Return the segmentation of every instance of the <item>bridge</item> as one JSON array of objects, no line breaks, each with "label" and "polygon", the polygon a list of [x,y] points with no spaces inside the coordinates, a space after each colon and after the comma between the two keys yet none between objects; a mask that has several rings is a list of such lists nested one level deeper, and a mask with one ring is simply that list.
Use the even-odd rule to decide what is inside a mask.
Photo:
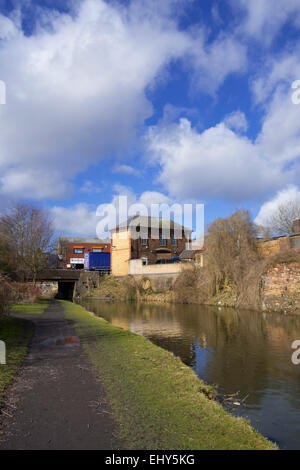
[{"label": "bridge", "polygon": [[81,274],[81,270],[69,269],[65,270],[61,269],[47,269],[39,272],[37,276],[37,281],[42,283],[43,282],[57,282],[58,286],[58,292],[57,297],[60,299],[72,300],[74,294],[75,284],[79,281]]},{"label": "bridge", "polygon": [[81,270],[69,269],[47,269],[49,270],[44,270],[39,272],[37,278],[38,282],[47,281],[75,281],[79,280],[81,272],[83,272]]},{"label": "bridge", "polygon": [[91,272],[82,270],[68,269],[49,269],[38,272],[37,281],[41,283],[46,282],[57,282],[58,290],[57,297],[60,299],[72,300],[75,293],[79,294],[81,293],[85,293],[91,289],[97,287],[100,282],[101,274],[96,271]]}]

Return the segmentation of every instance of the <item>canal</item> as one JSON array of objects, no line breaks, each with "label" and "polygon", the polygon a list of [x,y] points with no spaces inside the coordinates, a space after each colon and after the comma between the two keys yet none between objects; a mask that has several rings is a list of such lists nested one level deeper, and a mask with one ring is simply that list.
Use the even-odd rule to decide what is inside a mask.
[{"label": "canal", "polygon": [[237,393],[240,399],[246,398],[245,402],[230,411],[235,414],[249,419],[253,427],[279,445],[281,449],[300,449],[300,366],[293,365],[291,358],[293,351],[290,347],[295,340],[300,340],[300,317],[230,309],[193,305],[134,303],[106,303],[94,299],[84,300],[83,306],[116,325],[146,337],[157,345],[170,351],[181,358],[183,362],[191,367],[201,379],[208,383],[217,385],[220,392],[226,396]]}]

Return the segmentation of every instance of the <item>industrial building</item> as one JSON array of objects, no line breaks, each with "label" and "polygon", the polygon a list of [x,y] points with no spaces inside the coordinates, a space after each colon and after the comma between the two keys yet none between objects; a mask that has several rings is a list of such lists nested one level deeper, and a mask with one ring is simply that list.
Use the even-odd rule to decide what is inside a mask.
[{"label": "industrial building", "polygon": [[84,269],[84,265],[85,255],[88,253],[110,253],[111,248],[109,239],[103,239],[83,237],[59,237],[57,245],[57,254],[62,264],[62,269]]}]

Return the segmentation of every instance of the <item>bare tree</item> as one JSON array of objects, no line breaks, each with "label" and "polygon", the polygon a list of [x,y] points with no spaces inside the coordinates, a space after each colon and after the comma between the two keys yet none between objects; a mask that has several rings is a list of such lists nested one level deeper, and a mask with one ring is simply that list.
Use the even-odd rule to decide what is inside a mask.
[{"label": "bare tree", "polygon": [[300,218],[300,200],[291,200],[284,203],[280,204],[270,217],[265,221],[265,225],[271,230],[273,234],[280,235],[289,235],[293,233],[293,220]]},{"label": "bare tree", "polygon": [[220,218],[214,221],[208,228],[206,239],[207,257],[206,264],[211,277],[215,286],[216,293],[227,286],[235,287],[237,294],[239,294],[245,275],[248,271],[250,266],[256,262],[259,257],[257,247],[255,226],[251,221],[248,211],[237,211],[229,217],[225,219]]},{"label": "bare tree", "polygon": [[239,298],[244,291],[245,285],[249,270],[260,263],[260,257],[257,246],[255,225],[251,221],[248,211],[237,211],[227,218],[219,218],[209,225],[205,239],[205,246],[206,250],[204,268],[198,268],[195,266],[188,270],[184,270],[178,277],[174,285],[174,294],[177,301],[186,303],[211,301],[216,294],[224,294],[228,293],[231,297],[231,302],[237,302]]},{"label": "bare tree", "polygon": [[54,243],[54,231],[53,224],[48,212],[42,209],[26,203],[20,203],[7,214],[0,218],[0,239],[2,244],[9,252],[10,269],[14,269],[16,276],[24,280],[31,279],[36,283],[37,275],[40,269],[46,267],[50,254],[53,253]]}]

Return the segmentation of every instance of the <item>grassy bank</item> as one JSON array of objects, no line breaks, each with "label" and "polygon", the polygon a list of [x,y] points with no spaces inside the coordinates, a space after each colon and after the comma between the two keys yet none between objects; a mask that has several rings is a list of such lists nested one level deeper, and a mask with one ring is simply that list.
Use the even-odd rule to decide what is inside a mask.
[{"label": "grassy bank", "polygon": [[37,303],[33,304],[29,303],[20,304],[16,304],[11,307],[11,312],[15,313],[19,313],[32,315],[35,314],[41,314],[45,311],[49,304],[49,300],[45,299],[40,299]]},{"label": "grassy bank", "polygon": [[4,341],[6,345],[6,365],[0,365],[0,407],[2,406],[3,394],[6,388],[14,377],[20,366],[23,359],[27,352],[29,343],[32,337],[34,331],[34,327],[30,322],[26,322],[23,320],[4,315],[0,315],[0,340]]},{"label": "grassy bank", "polygon": [[212,388],[200,381],[193,371],[172,354],[154,345],[146,339],[114,326],[94,316],[78,305],[62,301],[67,317],[73,321],[76,332],[80,337],[84,347],[93,362],[101,373],[109,401],[116,421],[119,425],[121,439],[126,449],[165,449],[169,450],[192,449],[277,449],[274,445],[257,433],[244,419],[231,417],[220,405],[206,397],[212,393]]}]

